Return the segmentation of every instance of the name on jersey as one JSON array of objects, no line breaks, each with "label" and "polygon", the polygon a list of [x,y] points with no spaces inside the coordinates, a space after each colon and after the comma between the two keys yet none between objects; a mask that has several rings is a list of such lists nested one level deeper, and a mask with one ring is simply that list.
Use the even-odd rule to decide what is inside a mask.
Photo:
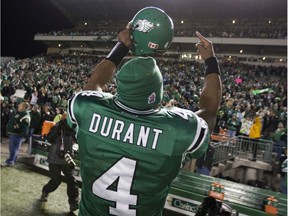
[{"label": "name on jersey", "polygon": [[137,125],[137,126],[133,123],[128,123],[120,120],[114,119],[110,117],[102,116],[96,113],[94,113],[92,117],[91,124],[90,122],[89,132],[108,138],[108,137],[114,140],[143,147],[151,146],[152,149],[156,149],[158,141],[160,137],[163,132],[161,129],[153,128],[142,125]]}]

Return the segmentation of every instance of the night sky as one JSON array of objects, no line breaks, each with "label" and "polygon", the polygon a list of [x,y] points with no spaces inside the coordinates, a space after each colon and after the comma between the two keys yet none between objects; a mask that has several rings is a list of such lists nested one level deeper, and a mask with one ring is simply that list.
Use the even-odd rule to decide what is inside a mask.
[{"label": "night sky", "polygon": [[[73,26],[59,10],[48,0],[1,0],[1,56],[10,56],[20,58],[32,57],[41,53],[45,53],[47,48],[43,43],[34,41],[34,37],[36,33],[46,33],[55,30],[59,30],[73,28]],[[261,16],[270,17],[287,15],[287,4],[286,0],[257,0],[255,1],[251,1],[250,5],[243,4],[237,8],[237,14],[234,9],[235,16],[252,12],[256,18]],[[233,4],[238,0],[222,0],[218,6],[218,10],[213,7],[213,11],[217,12],[225,17],[229,11],[233,11],[227,6],[231,6],[237,7]],[[203,15],[203,9],[207,14],[211,15],[211,8],[205,6],[201,8]],[[210,3],[210,0],[185,0],[188,1],[195,1],[195,4],[202,4],[202,2]],[[107,1],[99,10],[109,9]],[[134,6],[143,1],[133,1]],[[173,1],[168,1],[173,9],[177,11],[172,5]],[[131,1],[124,1],[127,3],[122,5],[127,7],[127,4]],[[104,10],[104,13],[112,13],[114,12]],[[122,8],[120,16],[124,10],[128,8]],[[103,12],[98,15],[103,17]],[[212,1],[217,5],[217,1]],[[196,11],[201,10],[196,7]],[[243,0],[243,2],[250,1],[248,0]],[[98,4],[96,0],[94,4]]]},{"label": "night sky", "polygon": [[16,57],[17,59],[22,58],[32,57],[38,54],[45,53],[47,48],[47,47],[39,42],[34,42],[34,35],[38,32],[46,32],[68,28],[73,28],[72,24],[66,19],[54,5],[47,0],[2,0],[1,3],[1,57],[8,56]]}]

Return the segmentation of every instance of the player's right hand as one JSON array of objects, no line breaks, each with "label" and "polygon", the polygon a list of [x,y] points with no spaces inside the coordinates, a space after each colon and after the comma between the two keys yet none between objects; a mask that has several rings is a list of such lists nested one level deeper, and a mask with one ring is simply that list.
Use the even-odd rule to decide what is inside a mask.
[{"label": "player's right hand", "polygon": [[120,32],[119,31],[118,37],[118,41],[120,41],[124,43],[127,48],[131,49],[132,45],[131,36],[131,28],[129,24],[126,29],[125,29]]}]

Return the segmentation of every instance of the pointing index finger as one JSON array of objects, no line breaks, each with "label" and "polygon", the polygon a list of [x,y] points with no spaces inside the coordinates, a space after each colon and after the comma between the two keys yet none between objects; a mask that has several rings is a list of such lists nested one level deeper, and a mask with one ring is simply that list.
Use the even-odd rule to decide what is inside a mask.
[{"label": "pointing index finger", "polygon": [[206,43],[209,41],[204,37],[197,31],[196,30],[196,35],[199,39],[201,42]]}]

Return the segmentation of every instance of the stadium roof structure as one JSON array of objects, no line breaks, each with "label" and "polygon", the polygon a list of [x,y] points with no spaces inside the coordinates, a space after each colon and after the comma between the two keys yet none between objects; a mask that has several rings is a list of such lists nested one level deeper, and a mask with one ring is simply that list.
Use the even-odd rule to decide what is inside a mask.
[{"label": "stadium roof structure", "polygon": [[287,0],[80,0],[50,0],[70,21],[74,25],[82,21],[93,21],[108,20],[131,19],[138,10],[148,6],[153,6],[161,8],[169,14],[172,18],[183,19],[208,18],[224,18],[231,17],[240,18],[244,17],[259,18],[263,17],[278,18],[287,17]]},{"label": "stadium roof structure", "polygon": [[[279,24],[281,33],[285,33],[285,29],[287,25],[287,0],[80,0],[50,0],[59,10],[75,27],[83,28],[88,22],[102,24],[117,23],[131,20],[138,11],[144,7],[153,6],[163,9],[173,20],[176,28],[175,21],[188,20],[197,31],[202,20],[227,20],[233,19],[257,20],[276,19],[283,20],[275,26],[272,21],[271,26],[265,25],[268,29],[271,27],[278,30]],[[224,58],[234,58],[239,60],[253,63],[257,62],[269,64],[273,62],[279,63],[283,65],[287,64],[287,38],[233,38],[212,36],[211,40],[217,53]],[[48,48],[47,53],[58,52],[79,54],[92,53],[99,55],[107,53],[113,46],[117,40],[117,34],[113,34],[105,36],[93,35],[48,35],[42,34],[35,35],[34,40],[44,43]],[[173,40],[168,52],[164,53],[170,56],[180,56],[181,58],[196,59],[198,56],[196,52],[191,50],[192,44],[198,43],[198,38],[194,37],[180,37],[176,36]],[[251,21],[246,27],[258,31],[261,27]],[[215,28],[221,30],[222,26],[216,25]],[[181,25],[177,23],[178,28]],[[86,27],[89,29],[90,25]]]}]

